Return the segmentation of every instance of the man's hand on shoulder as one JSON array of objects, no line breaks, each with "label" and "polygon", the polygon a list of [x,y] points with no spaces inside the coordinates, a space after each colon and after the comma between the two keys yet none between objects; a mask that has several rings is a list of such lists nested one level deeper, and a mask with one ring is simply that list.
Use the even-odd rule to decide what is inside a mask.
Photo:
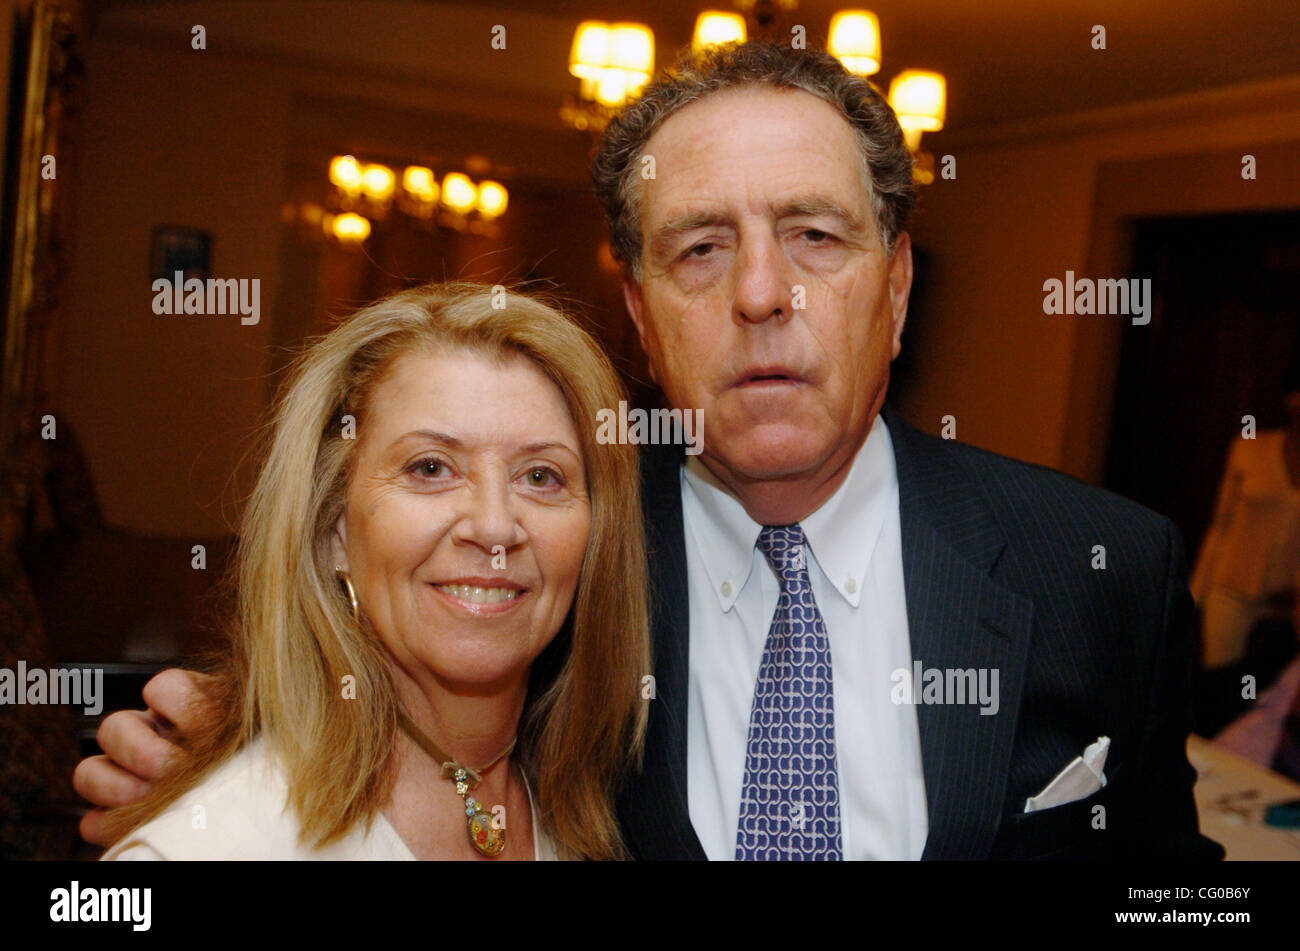
[{"label": "man's hand on shoulder", "polygon": [[169,669],[158,674],[146,684],[142,694],[148,710],[127,710],[115,712],[104,719],[97,733],[97,741],[106,754],[83,759],[74,770],[73,785],[77,793],[101,808],[92,809],[81,820],[80,833],[87,842],[105,846],[103,823],[106,809],[130,804],[145,798],[155,781],[162,777],[179,749],[170,737],[187,737],[211,715],[202,687],[207,675],[180,669]]}]

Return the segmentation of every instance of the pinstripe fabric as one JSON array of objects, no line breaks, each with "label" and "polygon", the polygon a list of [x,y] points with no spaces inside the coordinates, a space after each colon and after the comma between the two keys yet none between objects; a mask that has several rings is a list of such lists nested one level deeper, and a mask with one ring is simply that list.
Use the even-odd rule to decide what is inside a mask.
[{"label": "pinstripe fabric", "polygon": [[[1222,848],[1198,835],[1184,742],[1191,719],[1186,680],[1192,642],[1192,608],[1181,541],[1168,520],[1138,505],[1059,473],[924,435],[885,408],[898,470],[905,587],[913,658],[926,668],[998,671],[999,712],[985,717],[974,704],[920,704],[917,708],[930,828],[923,859],[1081,857],[1218,858]],[[686,791],[687,590],[680,496],[681,447],[647,447],[643,468],[652,593],[658,698],[652,706],[644,772],[627,786],[618,807],[633,854],[650,859],[704,858],[689,820]],[[1111,737],[1107,787],[1085,801],[1025,815],[1022,804],[1102,734]]]}]

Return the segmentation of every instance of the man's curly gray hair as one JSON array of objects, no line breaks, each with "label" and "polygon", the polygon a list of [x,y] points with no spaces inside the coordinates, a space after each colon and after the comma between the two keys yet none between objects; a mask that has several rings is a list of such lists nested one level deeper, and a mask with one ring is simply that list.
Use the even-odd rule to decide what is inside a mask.
[{"label": "man's curly gray hair", "polygon": [[710,48],[699,54],[684,51],[675,67],[647,86],[641,95],[609,123],[591,166],[597,194],[610,224],[613,255],[641,283],[640,177],[639,169],[646,144],[658,128],[681,108],[722,90],[752,86],[804,90],[836,108],[850,124],[858,142],[873,214],[887,252],[892,255],[898,235],[905,230],[916,199],[912,176],[912,160],[893,109],[867,81],[846,71],[837,59],[821,50],[796,50],[782,44],[753,42]]}]

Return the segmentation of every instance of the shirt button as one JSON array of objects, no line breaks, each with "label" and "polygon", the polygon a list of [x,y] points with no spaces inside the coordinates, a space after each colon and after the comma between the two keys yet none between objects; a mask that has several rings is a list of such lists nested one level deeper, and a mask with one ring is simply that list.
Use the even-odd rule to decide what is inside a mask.
[{"label": "shirt button", "polygon": [[732,586],[729,581],[725,581],[720,585],[720,590],[723,597],[730,597],[732,590]]},{"label": "shirt button", "polygon": [[851,594],[856,593],[857,589],[857,583],[853,578],[849,578],[845,584],[846,591]]}]

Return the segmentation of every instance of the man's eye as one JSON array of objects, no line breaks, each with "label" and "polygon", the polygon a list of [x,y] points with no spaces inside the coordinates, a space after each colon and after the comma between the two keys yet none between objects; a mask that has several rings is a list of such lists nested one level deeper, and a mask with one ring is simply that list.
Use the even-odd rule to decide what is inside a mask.
[{"label": "man's eye", "polygon": [[688,252],[688,256],[701,257],[705,256],[714,249],[715,245],[711,243],[703,242],[692,247]]},{"label": "man's eye", "polygon": [[803,232],[803,236],[815,244],[828,243],[834,240],[834,236],[826,232],[815,229],[808,229]]}]

